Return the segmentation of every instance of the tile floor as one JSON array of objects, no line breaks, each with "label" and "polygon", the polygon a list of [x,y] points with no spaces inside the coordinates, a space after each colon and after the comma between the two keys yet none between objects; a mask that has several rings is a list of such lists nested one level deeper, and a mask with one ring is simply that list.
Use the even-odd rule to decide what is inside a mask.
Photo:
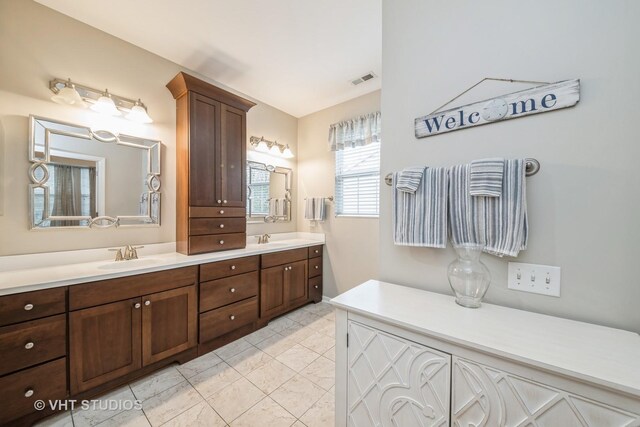
[{"label": "tile floor", "polygon": [[329,427],[334,425],[335,321],[333,309],[326,303],[308,305],[273,321],[266,327],[210,353],[182,365],[173,365],[103,396],[101,400],[142,401],[142,409],[77,410],[57,415],[42,422],[38,426],[102,426],[185,426],[278,427],[283,426],[306,427]]}]

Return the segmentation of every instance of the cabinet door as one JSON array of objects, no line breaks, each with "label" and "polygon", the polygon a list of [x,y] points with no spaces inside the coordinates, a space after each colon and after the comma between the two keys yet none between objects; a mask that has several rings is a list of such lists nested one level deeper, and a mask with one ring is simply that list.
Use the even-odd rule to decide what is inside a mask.
[{"label": "cabinet door", "polygon": [[635,414],[548,386],[540,383],[467,360],[455,356],[453,360],[452,388],[452,405],[451,409],[453,425],[460,426],[502,426],[506,427],[532,425],[543,427],[553,427],[557,426],[568,427],[610,427],[640,425],[640,414]]},{"label": "cabinet door", "polygon": [[92,388],[109,381],[123,376],[140,368],[141,364],[141,313],[140,298],[127,300],[72,312],[69,314],[70,378],[71,394],[75,394]]},{"label": "cabinet door", "polygon": [[308,298],[307,273],[308,271],[308,261],[304,260],[289,264],[289,267],[285,274],[285,278],[287,294],[287,301],[290,306],[293,306],[305,303]]},{"label": "cabinet door", "polygon": [[195,285],[153,294],[143,297],[142,320],[142,355],[143,367],[186,350],[197,344],[197,321],[196,288]]},{"label": "cabinet door", "polygon": [[220,114],[221,104],[209,98],[190,91],[189,96],[189,179],[189,206],[220,206],[217,202],[220,189],[220,183],[216,176],[217,165],[220,161],[217,141],[220,141]]},{"label": "cabinet door", "polygon": [[246,112],[223,104],[221,106],[221,122],[220,155],[219,169],[220,179],[220,192],[218,198],[222,200],[222,205],[229,207],[246,207],[246,179],[245,175],[246,145]]},{"label": "cabinet door", "polygon": [[348,377],[347,406],[349,426],[420,427],[449,425],[450,399],[450,378],[451,356],[397,336],[353,321],[348,321]]},{"label": "cabinet door", "polygon": [[280,313],[286,310],[287,304],[285,285],[285,276],[288,266],[281,265],[264,269],[261,270],[260,299],[260,317],[267,318]]}]

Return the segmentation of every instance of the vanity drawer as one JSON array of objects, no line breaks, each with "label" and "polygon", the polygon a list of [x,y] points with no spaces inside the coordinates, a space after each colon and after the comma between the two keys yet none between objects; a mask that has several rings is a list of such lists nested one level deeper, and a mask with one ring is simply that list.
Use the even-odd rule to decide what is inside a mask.
[{"label": "vanity drawer", "polygon": [[252,272],[212,281],[201,283],[200,288],[200,312],[211,310],[258,295],[259,283],[259,275],[258,271]]},{"label": "vanity drawer", "polygon": [[228,260],[205,264],[200,265],[200,281],[203,282],[231,276],[257,270],[259,269],[259,256],[254,256]]},{"label": "vanity drawer", "polygon": [[195,284],[197,280],[198,266],[186,267],[130,276],[71,286],[69,290],[69,302],[70,310],[76,310],[129,299]]},{"label": "vanity drawer", "polygon": [[322,257],[323,251],[323,245],[319,245],[317,246],[313,246],[308,248],[308,256],[309,258]]},{"label": "vanity drawer", "polygon": [[0,413],[0,426],[4,424],[35,411],[33,403],[37,400],[42,400],[46,402],[65,398],[67,394],[66,371],[66,357],[45,364],[0,378],[0,402],[2,402],[2,409]]},{"label": "vanity drawer", "polygon": [[62,314],[51,317],[17,324],[0,328],[0,375],[2,375],[66,355],[66,315]]},{"label": "vanity drawer", "polygon": [[242,326],[255,322],[258,318],[258,303],[257,296],[253,298],[226,306],[200,315],[200,342],[202,343],[211,340],[234,330]]},{"label": "vanity drawer", "polygon": [[56,288],[10,295],[0,297],[0,326],[6,325],[63,313],[66,311],[66,287]]},{"label": "vanity drawer", "polygon": [[309,260],[309,274],[308,272],[309,278],[310,278],[318,276],[322,274],[322,259],[321,257],[319,258],[313,258]]},{"label": "vanity drawer", "polygon": [[243,216],[242,218],[195,218],[189,220],[189,235],[226,234],[231,233],[246,232],[246,220]]},{"label": "vanity drawer", "polygon": [[262,259],[262,269],[267,268],[288,263],[292,263],[297,261],[306,260],[308,257],[308,248],[301,248],[299,249],[290,250],[279,252],[277,252],[261,255]]},{"label": "vanity drawer", "polygon": [[198,207],[191,206],[189,209],[189,218],[206,218],[235,217],[239,217],[246,218],[246,208],[212,207]]},{"label": "vanity drawer", "polygon": [[322,276],[317,276],[309,279],[309,299],[319,303],[322,299]]},{"label": "vanity drawer", "polygon": [[232,234],[202,235],[203,236],[189,236],[189,254],[207,253],[210,252],[244,248],[246,245],[246,233],[234,233]]}]

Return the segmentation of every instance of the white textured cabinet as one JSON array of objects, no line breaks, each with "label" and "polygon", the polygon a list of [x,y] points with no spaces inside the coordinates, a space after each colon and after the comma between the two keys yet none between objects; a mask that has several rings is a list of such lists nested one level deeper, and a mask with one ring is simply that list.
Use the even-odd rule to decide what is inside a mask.
[{"label": "white textured cabinet", "polygon": [[476,310],[456,306],[452,297],[371,280],[330,301],[336,308],[336,427],[444,427],[640,427],[640,336],[634,333],[486,304]]},{"label": "white textured cabinet", "polygon": [[359,323],[350,321],[348,325],[349,340],[348,355],[349,366],[348,383],[348,425],[356,427],[375,426],[393,427],[416,426],[449,426],[450,379],[451,359],[450,355],[442,353],[402,338]]}]

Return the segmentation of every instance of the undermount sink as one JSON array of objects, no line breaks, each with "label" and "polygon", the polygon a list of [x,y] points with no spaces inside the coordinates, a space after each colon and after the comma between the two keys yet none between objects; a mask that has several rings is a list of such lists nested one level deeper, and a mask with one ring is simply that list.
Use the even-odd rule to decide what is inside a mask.
[{"label": "undermount sink", "polygon": [[129,260],[119,261],[113,261],[106,264],[101,265],[96,268],[106,270],[121,270],[129,268],[137,268],[141,267],[155,265],[160,261],[158,259],[150,258],[142,258],[140,259]]}]

